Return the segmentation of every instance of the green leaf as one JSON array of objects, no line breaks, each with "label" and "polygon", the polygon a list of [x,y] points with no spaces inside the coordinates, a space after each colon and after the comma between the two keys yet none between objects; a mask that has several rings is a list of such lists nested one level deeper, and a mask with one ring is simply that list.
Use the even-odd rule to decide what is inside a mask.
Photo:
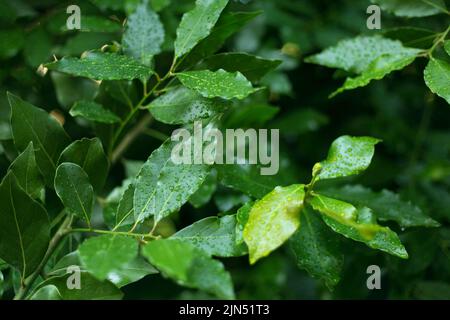
[{"label": "green leaf", "polygon": [[258,165],[242,164],[227,164],[225,165],[216,165],[219,177],[219,181],[224,185],[242,192],[256,198],[261,198],[274,189],[280,183],[274,176],[268,175],[261,175],[261,167]]},{"label": "green leaf", "polygon": [[366,36],[360,36],[353,38],[340,41],[336,46],[329,48],[318,54],[308,57],[305,61],[310,63],[314,63],[332,68],[336,68],[359,74],[363,73],[370,65],[374,60],[383,55],[389,54],[396,55],[415,55],[417,49],[403,47],[402,43],[397,40],[386,39],[380,36],[374,36],[370,37]]},{"label": "green leaf", "polygon": [[77,76],[89,78],[97,80],[122,80],[145,79],[149,78],[154,72],[148,67],[141,64],[133,58],[126,56],[113,53],[105,53],[93,51],[83,54],[82,58],[69,57],[65,57],[58,61],[46,64],[45,66],[49,69],[69,74],[73,76]]},{"label": "green leaf", "polygon": [[45,301],[52,300],[62,300],[62,296],[61,296],[57,287],[53,285],[47,285],[39,289],[28,298],[31,300],[47,300]]},{"label": "green leaf", "polygon": [[61,154],[58,164],[65,162],[73,163],[79,165],[85,172],[89,176],[89,180],[96,192],[100,192],[106,180],[109,168],[109,162],[105,154],[100,140],[97,138],[88,139],[87,137],[74,142],[67,147]]},{"label": "green leaf", "polygon": [[26,60],[29,65],[35,68],[44,62],[48,61],[48,59],[51,55],[52,51],[52,41],[46,31],[42,28],[38,28],[30,33],[27,37],[24,47],[24,55]]},{"label": "green leaf", "polygon": [[119,300],[123,297],[123,293],[113,284],[106,280],[102,282],[87,272],[80,272],[80,289],[69,289],[67,284],[71,283],[71,279],[68,278],[75,275],[72,272],[65,275],[50,278],[39,285],[38,290],[43,287],[51,285],[56,287],[58,290],[62,300]]},{"label": "green leaf", "polygon": [[157,12],[161,11],[169,5],[170,5],[171,1],[172,0],[150,0],[150,3],[153,9]]},{"label": "green leaf", "polygon": [[400,70],[411,64],[416,59],[417,55],[420,51],[418,49],[415,54],[412,50],[408,55],[400,54],[389,54],[383,55],[374,60],[368,67],[360,76],[353,78],[347,78],[343,86],[331,94],[330,97],[333,97],[347,90],[351,90],[362,87],[367,86],[371,81],[376,80],[381,80],[387,75],[394,71]]},{"label": "green leaf", "polygon": [[243,232],[246,224],[247,224],[249,217],[250,212],[255,202],[249,201],[240,208],[238,210],[236,214],[236,244],[239,245],[243,243],[244,243]]},{"label": "green leaf", "polygon": [[56,97],[60,105],[66,109],[70,109],[76,101],[85,100],[93,100],[98,93],[99,89],[99,83],[86,78],[75,78],[69,75],[58,72],[51,72],[50,76],[54,86],[55,90]]},{"label": "green leaf", "polygon": [[211,55],[220,49],[223,45],[226,39],[241,29],[245,25],[261,13],[261,10],[256,12],[231,12],[222,14],[217,23],[214,27],[209,35],[198,43],[183,60],[182,67],[186,66],[190,66]]},{"label": "green leaf", "polygon": [[252,82],[258,81],[268,73],[276,69],[281,64],[282,60],[270,60],[245,53],[223,53],[211,56],[205,59],[204,63],[207,69],[214,71],[219,69],[223,69],[229,72],[234,72],[238,71],[243,74],[246,78]]},{"label": "green leaf", "polygon": [[230,190],[223,190],[222,192],[218,192],[214,197],[214,202],[216,206],[220,212],[228,212],[231,210],[243,205],[251,200],[251,198],[244,194]]},{"label": "green leaf", "polygon": [[123,194],[119,202],[116,213],[115,218],[115,223],[114,230],[121,230],[135,223],[134,216],[134,198],[135,188],[134,184],[130,184]]},{"label": "green leaf", "polygon": [[14,142],[19,151],[24,151],[32,141],[35,148],[36,163],[37,162],[39,169],[43,176],[47,186],[53,186],[53,179],[56,169],[56,164],[61,152],[70,142],[68,135],[57,121],[45,111],[30,104],[22,100],[18,97],[8,92],[8,97],[11,108],[11,124]]},{"label": "green leaf", "polygon": [[187,88],[181,86],[171,90],[153,101],[147,106],[154,118],[161,122],[169,124],[185,124],[193,122],[196,120],[209,118],[225,111],[228,106],[226,102],[220,99],[208,99],[196,92]]},{"label": "green leaf", "polygon": [[145,260],[141,257],[137,257],[119,269],[109,273],[107,277],[110,282],[114,283],[117,287],[121,288],[127,285],[138,281],[145,277],[145,276],[158,273],[158,270],[157,270]]},{"label": "green leaf", "polygon": [[380,192],[375,192],[362,186],[343,186],[345,187],[339,188],[320,190],[320,193],[330,197],[345,201],[350,202],[358,206],[371,208],[377,216],[380,221],[396,221],[402,228],[406,228],[422,226],[427,227],[436,227],[441,224],[424,214],[420,208],[409,202],[402,201],[398,195],[388,190],[383,190]]},{"label": "green leaf", "polygon": [[208,36],[219,18],[222,11],[228,3],[228,0],[197,0],[194,9],[184,14],[176,33],[177,35],[174,46],[175,48],[175,58],[178,58],[189,52],[197,43]]},{"label": "green leaf", "polygon": [[383,36],[394,40],[398,40],[402,42],[405,46],[410,47],[424,49],[429,49],[433,44],[433,40],[437,37],[436,31],[431,30],[427,29],[414,27],[402,27],[390,28],[383,32]]},{"label": "green leaf", "polygon": [[243,233],[244,239],[249,248],[250,262],[252,265],[259,259],[268,255],[280,246],[293,235],[300,225],[300,212],[303,208],[303,203],[305,194],[304,189],[304,185],[294,185],[287,187],[277,187],[271,192],[254,204],[249,214],[249,218]]},{"label": "green leaf", "polygon": [[182,72],[177,74],[178,79],[187,87],[198,92],[203,96],[207,98],[212,98],[219,97],[225,99],[233,99],[231,98],[243,99],[249,95],[259,90],[252,87],[252,85],[240,72],[230,73],[220,68],[219,70],[214,72],[209,70],[193,71]]},{"label": "green leaf", "polygon": [[23,278],[33,273],[41,261],[47,249],[50,239],[50,225],[46,211],[42,206],[27,195],[24,190],[20,188],[13,174],[6,175],[0,186],[0,225],[0,258],[9,264],[19,270]]},{"label": "green leaf", "polygon": [[397,16],[402,17],[424,17],[446,12],[446,6],[443,0],[377,0],[370,0],[374,3],[380,5],[382,9],[393,13]]},{"label": "green leaf", "polygon": [[124,53],[140,61],[146,65],[150,65],[154,55],[161,53],[161,46],[164,41],[164,29],[157,13],[150,9],[146,2],[144,2],[139,5],[134,13],[129,16],[122,42]]},{"label": "green leaf", "polygon": [[310,204],[316,210],[322,213],[322,216],[326,224],[334,231],[356,241],[364,243],[374,249],[380,250],[404,259],[408,259],[408,254],[399,239],[396,233],[392,231],[387,227],[382,227],[376,223],[376,219],[372,212],[369,208],[363,208],[358,210],[352,205],[348,203],[321,195],[317,194],[313,194]]},{"label": "green leaf", "polygon": [[25,192],[33,198],[36,198],[44,186],[43,180],[41,175],[38,169],[35,157],[34,150],[34,146],[32,141],[28,146],[14,161],[11,165],[8,170],[12,172],[16,178],[18,183]]},{"label": "green leaf", "polygon": [[55,190],[58,196],[61,200],[68,211],[75,216],[85,219],[90,226],[90,217],[93,209],[94,193],[93,188],[89,181],[89,177],[81,167],[76,164],[64,162],[58,166],[55,178]]},{"label": "green leaf", "polygon": [[[143,257],[138,256],[133,259],[119,268],[109,272],[106,279],[120,288],[124,286],[137,281],[148,275],[158,273],[156,269],[146,261]],[[87,271],[85,267],[81,266],[81,263],[78,251],[74,251],[61,258],[58,262],[48,274],[50,276],[60,276],[66,274],[68,266],[80,266],[80,271],[85,272]]]},{"label": "green leaf", "polygon": [[153,152],[142,168],[137,178],[135,195],[134,196],[134,213],[136,221],[142,221],[148,217],[153,216],[156,222],[167,216],[178,209],[196,192],[208,175],[210,171],[210,166],[202,164],[176,164],[171,161],[171,153],[176,143],[169,140]]},{"label": "green leaf", "polygon": [[425,83],[429,88],[432,92],[443,98],[450,104],[450,88],[449,84],[450,78],[450,64],[444,60],[436,59],[432,58],[429,62],[425,69],[424,74]]},{"label": "green leaf", "polygon": [[223,264],[219,261],[213,259],[201,250],[195,247],[189,243],[174,239],[166,239],[164,240],[158,240],[149,242],[143,249],[144,256],[148,258],[150,262],[166,276],[174,280],[181,285],[202,290],[214,294],[220,298],[225,299],[234,299],[233,285],[229,273],[225,271]]},{"label": "green leaf", "polygon": [[207,204],[211,199],[217,188],[217,171],[213,169],[200,187],[189,199],[189,203],[196,208],[199,208]]},{"label": "green leaf", "polygon": [[450,55],[450,40],[448,40],[444,42],[444,48],[448,55]]},{"label": "green leaf", "polygon": [[371,161],[374,154],[374,147],[380,140],[370,137],[361,137],[341,136],[332,143],[328,153],[327,159],[315,165],[313,171],[313,175],[317,177],[317,180],[320,180],[344,177],[357,174],[367,169]]},{"label": "green leaf", "polygon": [[0,33],[0,60],[5,60],[14,57],[21,50],[25,43],[25,39],[24,32],[19,29],[14,29],[10,30],[1,28]]},{"label": "green leaf", "polygon": [[102,105],[92,101],[78,101],[73,106],[70,111],[70,115],[74,117],[80,116],[86,119],[91,121],[101,123],[112,124],[122,121],[119,117],[111,111],[107,109],[105,109]]},{"label": "green leaf", "polygon": [[[83,14],[81,21],[80,27],[82,28],[76,31],[83,32],[89,32],[108,33],[121,32],[122,28],[121,24],[116,21],[106,18],[99,16],[92,16]],[[64,32],[69,31],[65,23],[60,30]]]},{"label": "green leaf", "polygon": [[324,281],[329,289],[337,285],[340,280],[340,274],[343,266],[344,258],[340,246],[339,239],[336,234],[329,229],[321,220],[317,213],[305,208],[300,215],[300,229],[289,239],[291,248],[295,256],[296,262],[299,268],[304,269],[311,275]]},{"label": "green leaf", "polygon": [[130,237],[118,235],[103,235],[85,240],[78,249],[80,260],[87,270],[99,280],[106,280],[109,274],[118,270],[119,270],[137,257],[138,249],[138,243],[136,239]]},{"label": "green leaf", "polygon": [[245,255],[247,250],[245,246],[238,246],[236,243],[236,215],[228,215],[220,218],[216,217],[209,217],[198,221],[174,234],[171,238],[179,239],[190,243],[196,247],[202,250],[209,255],[220,257],[235,257]]}]

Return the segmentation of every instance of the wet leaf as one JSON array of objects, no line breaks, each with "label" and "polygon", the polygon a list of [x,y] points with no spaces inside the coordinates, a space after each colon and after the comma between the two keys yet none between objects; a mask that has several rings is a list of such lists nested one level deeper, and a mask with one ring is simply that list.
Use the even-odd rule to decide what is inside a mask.
[{"label": "wet leaf", "polygon": [[250,262],[252,265],[258,260],[266,256],[283,244],[286,240],[290,238],[300,226],[300,213],[303,208],[304,194],[304,185],[293,185],[288,187],[277,187],[271,192],[254,204],[249,214],[249,218],[243,233],[244,239],[249,248]]}]

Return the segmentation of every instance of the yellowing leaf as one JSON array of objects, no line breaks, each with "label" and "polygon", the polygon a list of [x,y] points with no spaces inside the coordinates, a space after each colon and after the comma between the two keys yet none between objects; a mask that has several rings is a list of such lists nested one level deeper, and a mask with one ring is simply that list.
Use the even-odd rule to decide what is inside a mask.
[{"label": "yellowing leaf", "polygon": [[250,263],[253,264],[258,260],[266,256],[281,245],[291,236],[296,232],[300,225],[300,211],[303,209],[305,192],[304,185],[294,185],[287,187],[277,187],[271,192],[254,204],[249,214],[248,222],[245,226],[243,234],[244,239],[249,249]]},{"label": "yellowing leaf", "polygon": [[377,224],[376,219],[371,210],[365,207],[358,210],[351,204],[317,194],[313,194],[310,204],[316,210],[322,213],[323,219],[327,225],[336,232],[356,241],[362,242],[372,248],[380,250],[404,259],[408,258],[408,254],[398,237],[397,234],[387,227],[383,227]]}]

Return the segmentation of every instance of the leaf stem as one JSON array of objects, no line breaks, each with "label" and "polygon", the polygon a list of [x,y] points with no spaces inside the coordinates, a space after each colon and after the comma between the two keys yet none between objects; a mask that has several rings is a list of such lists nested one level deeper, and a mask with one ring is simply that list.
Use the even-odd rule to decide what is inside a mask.
[{"label": "leaf stem", "polygon": [[117,231],[101,230],[97,229],[81,228],[77,228],[75,229],[71,229],[70,232],[80,232],[91,233],[104,234],[117,235],[130,236],[140,238],[148,238],[155,239],[156,237],[150,234],[142,234],[130,232],[121,232]]},{"label": "leaf stem", "polygon": [[[132,108],[130,112],[127,116],[121,123],[119,127],[115,133],[112,139],[109,152],[111,159],[112,163],[116,162],[128,145],[132,143],[136,137],[140,134],[142,130],[132,129],[133,134],[119,144],[115,150],[118,140],[129,123],[134,118],[136,113],[141,109],[145,102],[159,87],[166,80],[174,76],[173,72],[176,64],[176,59],[174,59],[171,66],[169,70],[164,77],[160,78],[157,74],[156,78],[157,82],[150,91],[147,92],[147,85],[145,82],[144,89],[144,94],[142,98],[137,105]],[[142,123],[138,123],[136,128],[142,128]]]},{"label": "leaf stem", "polygon": [[445,31],[439,34],[436,38],[432,47],[426,51],[427,56],[431,59],[433,53],[438,46],[439,44],[444,42],[447,36],[450,32],[450,24]]},{"label": "leaf stem", "polygon": [[70,231],[70,226],[72,222],[72,216],[67,216],[54,235],[49,244],[49,246],[43,258],[38,266],[30,276],[25,279],[22,285],[13,300],[23,300],[26,296],[30,289],[30,288],[37,278],[41,273],[50,258],[59,245],[61,241]]}]

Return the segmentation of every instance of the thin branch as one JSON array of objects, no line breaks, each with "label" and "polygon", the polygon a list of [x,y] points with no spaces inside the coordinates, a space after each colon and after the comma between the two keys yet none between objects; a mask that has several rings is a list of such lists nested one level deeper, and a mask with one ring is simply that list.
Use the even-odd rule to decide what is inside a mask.
[{"label": "thin branch", "polygon": [[92,233],[101,234],[118,235],[129,236],[139,238],[147,238],[156,239],[157,237],[150,234],[142,234],[130,232],[122,232],[116,231],[102,230],[96,229],[82,228],[78,228],[76,229],[71,229],[70,231],[71,233],[78,232]]},{"label": "thin branch", "polygon": [[152,121],[153,119],[149,112],[137,123],[137,124],[134,128],[129,131],[122,140],[121,142],[113,152],[111,158],[113,164],[117,162],[117,161],[136,138],[143,132],[144,132],[147,127]]}]

